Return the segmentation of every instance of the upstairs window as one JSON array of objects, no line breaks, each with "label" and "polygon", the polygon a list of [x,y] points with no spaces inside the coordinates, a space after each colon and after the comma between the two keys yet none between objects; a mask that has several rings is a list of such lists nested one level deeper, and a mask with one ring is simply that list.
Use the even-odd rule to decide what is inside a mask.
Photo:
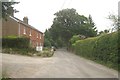
[{"label": "upstairs window", "polygon": [[30,31],[29,36],[31,36],[31,28]]},{"label": "upstairs window", "polygon": [[38,32],[37,34],[37,39],[38,37]]},{"label": "upstairs window", "polygon": [[41,38],[41,33],[40,35],[40,40]]},{"label": "upstairs window", "polygon": [[26,34],[26,27],[24,27],[23,35],[24,34]]}]

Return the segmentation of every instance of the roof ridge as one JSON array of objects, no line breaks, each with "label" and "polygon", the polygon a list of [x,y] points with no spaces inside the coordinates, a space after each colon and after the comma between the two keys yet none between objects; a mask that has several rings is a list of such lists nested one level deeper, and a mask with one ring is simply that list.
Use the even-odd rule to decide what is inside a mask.
[{"label": "roof ridge", "polygon": [[[13,19],[16,21],[25,25],[31,28],[36,30],[41,33],[44,33],[40,31],[34,27],[29,24],[28,24],[17,18],[12,16],[9,17]],[[15,19],[16,19],[17,20],[15,20]]]}]

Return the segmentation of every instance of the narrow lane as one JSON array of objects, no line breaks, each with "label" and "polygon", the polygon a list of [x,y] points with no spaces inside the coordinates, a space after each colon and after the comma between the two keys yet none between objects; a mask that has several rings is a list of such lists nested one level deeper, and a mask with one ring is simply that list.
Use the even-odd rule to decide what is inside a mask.
[{"label": "narrow lane", "polygon": [[14,78],[117,78],[118,76],[118,72],[114,70],[108,68],[102,65],[98,64],[94,62],[80,57],[74,54],[68,52],[64,49],[60,49],[56,51],[53,57],[48,58],[32,57],[23,56],[17,55],[3,54],[3,61],[2,59],[3,65],[3,70],[7,75],[8,76]]}]

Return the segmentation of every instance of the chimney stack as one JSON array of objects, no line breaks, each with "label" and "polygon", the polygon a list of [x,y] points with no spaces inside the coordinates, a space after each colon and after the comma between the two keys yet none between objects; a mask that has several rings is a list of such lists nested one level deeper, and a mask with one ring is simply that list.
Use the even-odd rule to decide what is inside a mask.
[{"label": "chimney stack", "polygon": [[23,20],[24,23],[28,24],[28,17],[24,17]]}]

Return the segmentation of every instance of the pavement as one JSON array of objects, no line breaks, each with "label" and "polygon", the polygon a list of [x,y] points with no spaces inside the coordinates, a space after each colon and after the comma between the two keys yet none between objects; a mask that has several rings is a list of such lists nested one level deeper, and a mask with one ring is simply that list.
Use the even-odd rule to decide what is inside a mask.
[{"label": "pavement", "polygon": [[118,73],[117,71],[106,67],[102,65],[96,63],[90,60],[85,59],[81,57],[69,52],[64,49],[59,49],[54,53],[53,57],[44,58],[38,57],[32,57],[17,55],[6,54],[2,54],[2,67],[3,73],[6,77],[13,78],[118,78]]}]

